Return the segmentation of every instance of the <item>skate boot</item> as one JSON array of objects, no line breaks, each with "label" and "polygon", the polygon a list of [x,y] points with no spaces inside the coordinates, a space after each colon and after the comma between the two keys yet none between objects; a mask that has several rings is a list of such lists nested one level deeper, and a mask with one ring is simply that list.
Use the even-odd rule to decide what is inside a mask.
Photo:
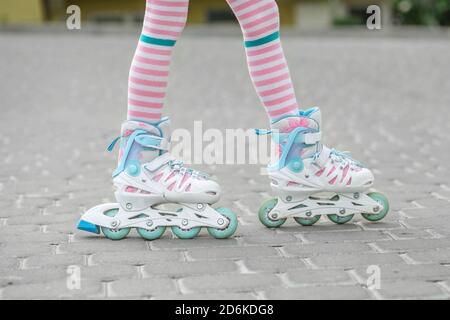
[{"label": "skate boot", "polygon": [[168,118],[164,118],[161,122],[155,125],[133,121],[128,121],[123,124],[121,137],[114,140],[108,150],[112,151],[116,142],[120,140],[119,164],[113,175],[113,182],[116,190],[115,196],[118,203],[102,204],[91,209],[83,215],[77,227],[82,230],[99,234],[101,230],[106,237],[113,240],[119,240],[125,238],[132,228],[136,228],[139,235],[143,238],[149,240],[155,240],[163,235],[167,227],[171,227],[173,234],[182,239],[191,239],[198,235],[202,227],[206,227],[210,235],[219,239],[228,238],[234,234],[238,224],[236,215],[230,210],[225,208],[213,209],[210,205],[218,202],[220,195],[220,187],[205,174],[185,167],[181,161],[177,161],[168,151],[169,147],[169,128],[170,124]]},{"label": "skate boot", "polygon": [[317,107],[304,111],[300,111],[298,116],[286,117],[274,123],[270,132],[277,153],[275,159],[268,167],[272,190],[279,197],[265,202],[259,210],[259,219],[266,226],[270,228],[280,227],[288,217],[293,217],[297,223],[306,226],[311,226],[319,220],[321,215],[326,215],[333,223],[342,224],[350,221],[356,213],[361,213],[364,218],[370,221],[378,221],[384,218],[389,210],[389,203],[385,196],[377,192],[365,193],[373,185],[374,177],[370,170],[366,168],[360,163],[352,159],[348,153],[331,149],[322,144],[321,131],[321,112]]}]

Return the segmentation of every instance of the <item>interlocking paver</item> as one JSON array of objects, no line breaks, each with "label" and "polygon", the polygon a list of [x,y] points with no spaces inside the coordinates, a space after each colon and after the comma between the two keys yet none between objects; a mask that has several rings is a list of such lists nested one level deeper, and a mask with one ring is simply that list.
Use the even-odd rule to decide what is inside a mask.
[{"label": "interlocking paver", "polygon": [[[434,37],[422,42],[409,37],[354,37],[350,32],[336,38],[322,36],[302,38],[291,32],[284,37],[284,47],[302,106],[320,105],[324,118],[323,134],[326,143],[339,149],[350,150],[355,157],[373,168],[376,176],[375,189],[386,194],[391,201],[391,213],[380,223],[370,223],[357,215],[348,225],[333,225],[325,216],[313,227],[305,228],[290,220],[279,230],[268,230],[258,222],[258,207],[270,195],[269,178],[259,173],[264,164],[194,166],[210,173],[222,184],[223,196],[219,205],[231,207],[238,214],[241,224],[235,238],[223,241],[213,239],[203,232],[199,238],[189,241],[176,240],[169,230],[160,241],[145,242],[133,231],[125,241],[115,242],[76,230],[75,226],[81,214],[91,206],[115,200],[110,176],[116,163],[116,153],[106,153],[105,147],[116,135],[125,114],[127,78],[130,60],[136,45],[136,34],[44,33],[0,33],[0,58],[1,81],[2,113],[0,135],[0,298],[151,299],[305,299],[447,298],[450,279],[450,190],[449,177],[450,117],[447,109],[450,102],[448,57],[450,46],[447,38]],[[172,118],[173,127],[192,130],[196,120],[203,120],[204,129],[266,128],[268,124],[248,76],[239,32],[236,28],[236,37],[204,37],[188,31],[175,51],[166,111]],[[367,286],[374,266],[380,270],[380,290],[370,290]],[[80,289],[73,288],[74,272],[81,276]]]}]

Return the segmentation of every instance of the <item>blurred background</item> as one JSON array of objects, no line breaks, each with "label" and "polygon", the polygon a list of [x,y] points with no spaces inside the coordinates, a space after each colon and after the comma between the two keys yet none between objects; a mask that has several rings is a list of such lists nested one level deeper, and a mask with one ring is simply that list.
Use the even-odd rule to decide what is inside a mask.
[{"label": "blurred background", "polygon": [[[328,29],[334,27],[364,25],[367,18],[366,8],[370,5],[379,5],[383,11],[383,26],[410,25],[433,26],[450,26],[450,0],[278,0],[283,25],[303,30],[314,29]],[[64,22],[67,16],[66,9],[71,4],[79,5],[82,9],[82,18],[85,23],[94,24],[114,24],[141,25],[145,1],[140,0],[3,0],[0,3],[0,26],[21,25],[41,25],[56,24]],[[212,24],[234,22],[235,20],[225,0],[191,0],[189,23],[194,24]]]}]

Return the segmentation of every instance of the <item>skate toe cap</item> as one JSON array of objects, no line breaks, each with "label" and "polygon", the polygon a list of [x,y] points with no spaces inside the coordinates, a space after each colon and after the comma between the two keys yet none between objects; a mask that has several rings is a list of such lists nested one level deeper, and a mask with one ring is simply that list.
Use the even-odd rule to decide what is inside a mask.
[{"label": "skate toe cap", "polygon": [[354,186],[361,187],[369,187],[373,185],[374,181],[374,176],[372,172],[368,169],[367,168],[363,168],[352,176],[352,183]]},{"label": "skate toe cap", "polygon": [[221,189],[220,185],[216,182],[212,180],[203,180],[201,181],[197,181],[192,187],[191,191],[195,193],[202,194],[208,199],[207,203],[214,203],[218,201],[220,197]]}]

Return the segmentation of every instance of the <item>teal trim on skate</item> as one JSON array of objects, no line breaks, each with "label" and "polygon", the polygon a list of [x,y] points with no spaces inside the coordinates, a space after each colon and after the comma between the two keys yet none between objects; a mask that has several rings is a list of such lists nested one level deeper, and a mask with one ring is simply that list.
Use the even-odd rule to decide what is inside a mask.
[{"label": "teal trim on skate", "polygon": [[100,228],[97,226],[93,224],[83,220],[80,220],[77,228],[80,230],[96,234],[100,234]]},{"label": "teal trim on skate", "polygon": [[139,175],[141,171],[141,165],[139,161],[137,160],[131,160],[126,167],[126,172],[131,176],[135,177],[139,176]]},{"label": "teal trim on skate", "polygon": [[254,129],[256,135],[267,135],[272,133],[272,130],[260,129]]},{"label": "teal trim on skate", "polygon": [[117,143],[121,138],[120,136],[119,136],[115,138],[108,147],[107,150],[107,151],[112,152],[114,148]]},{"label": "teal trim on skate", "polygon": [[132,133],[128,139],[128,141],[125,152],[124,153],[121,161],[119,165],[115,171],[114,171],[112,176],[115,177],[117,176],[125,170],[125,168],[128,156],[130,152],[135,139],[138,135],[144,134],[148,132],[141,130],[137,130]]},{"label": "teal trim on skate", "polygon": [[142,135],[135,138],[136,142],[140,144],[141,146],[149,148],[156,147],[158,148],[161,147],[161,143],[164,138],[150,135],[146,134],[147,135]]},{"label": "teal trim on skate", "polygon": [[[288,166],[290,170],[297,173],[302,171],[304,167],[302,159],[299,160],[292,163],[287,163],[287,157],[296,139],[298,134],[302,133],[306,133],[310,128],[298,127],[292,131],[289,135],[287,143],[283,147],[283,152],[277,164],[273,165],[274,166],[269,166],[269,170],[273,170],[277,169],[280,170],[285,167]],[[280,144],[280,133],[272,135],[276,143]]]},{"label": "teal trim on skate", "polygon": [[313,107],[311,108],[310,108],[306,110],[299,110],[299,116],[306,117],[310,118],[312,114],[318,111],[320,109],[317,107]]},{"label": "teal trim on skate", "polygon": [[143,35],[140,36],[140,41],[144,42],[144,43],[162,46],[172,47],[175,46],[176,42],[176,40],[163,39],[155,38],[149,36]]},{"label": "teal trim on skate", "polygon": [[269,35],[259,39],[250,41],[245,41],[245,47],[248,48],[259,46],[266,44],[275,40],[279,39],[280,35],[279,31],[277,31]]}]

